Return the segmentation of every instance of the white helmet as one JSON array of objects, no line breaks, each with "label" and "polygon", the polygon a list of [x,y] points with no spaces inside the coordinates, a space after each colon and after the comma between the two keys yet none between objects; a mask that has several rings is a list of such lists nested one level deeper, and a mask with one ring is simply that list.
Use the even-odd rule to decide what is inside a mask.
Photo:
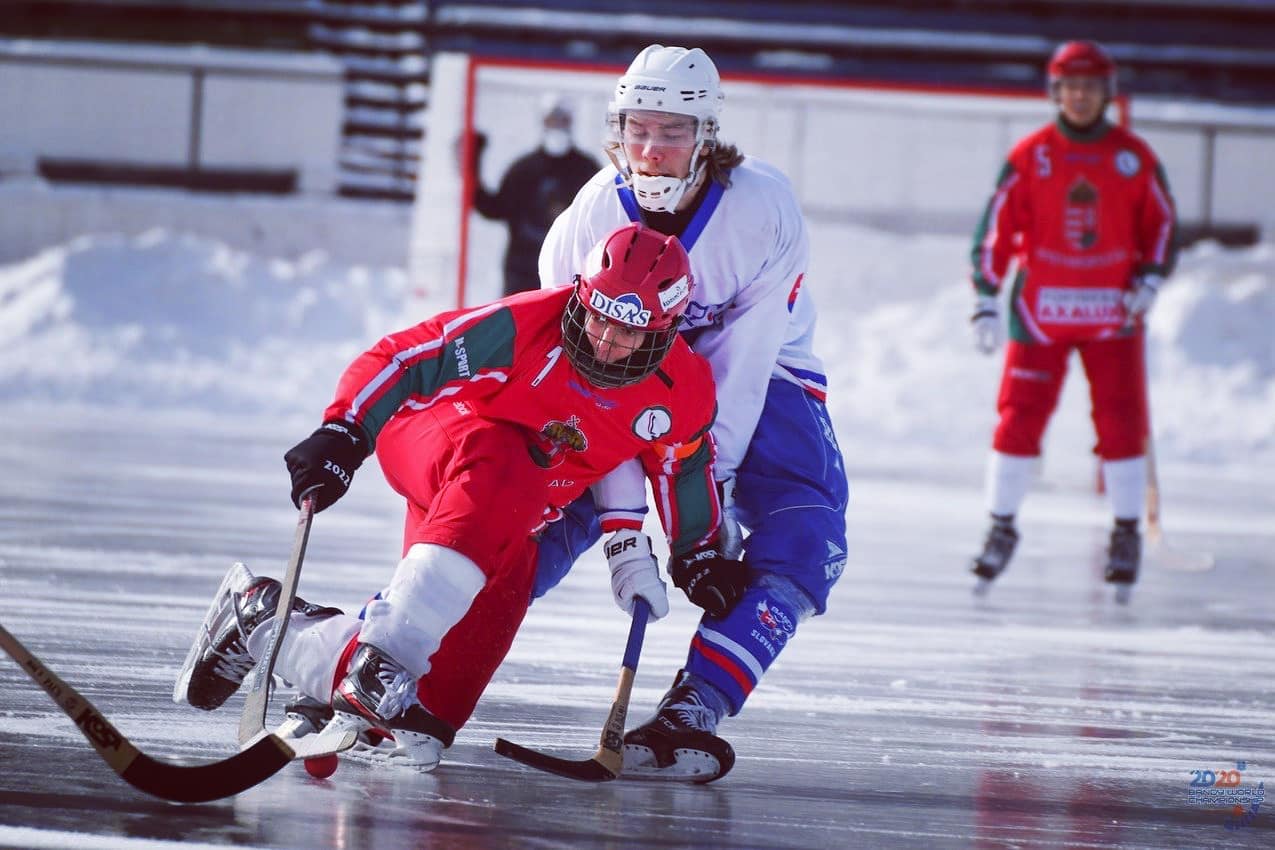
[{"label": "white helmet", "polygon": [[[642,50],[617,82],[608,117],[619,171],[643,208],[652,211],[673,211],[688,188],[696,182],[703,167],[702,150],[715,144],[720,112],[725,98],[720,85],[720,77],[714,63],[701,48],[667,47],[656,44]],[[620,140],[624,113],[630,110],[648,110],[690,116],[696,120],[695,144],[688,177],[634,175]]]}]

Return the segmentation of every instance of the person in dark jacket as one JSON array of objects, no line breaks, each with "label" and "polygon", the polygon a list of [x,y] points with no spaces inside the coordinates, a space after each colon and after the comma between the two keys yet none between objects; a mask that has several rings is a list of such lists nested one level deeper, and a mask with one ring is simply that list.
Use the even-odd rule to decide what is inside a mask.
[{"label": "person in dark jacket", "polygon": [[514,161],[503,177],[496,192],[490,192],[482,184],[479,161],[485,139],[480,135],[475,150],[475,182],[474,207],[483,217],[508,223],[509,238],[504,261],[504,295],[540,288],[537,264],[541,244],[555,218],[570,205],[578,189],[599,170],[598,161],[574,146],[571,132],[573,116],[569,102],[554,96],[542,104],[542,136],[537,148]]}]

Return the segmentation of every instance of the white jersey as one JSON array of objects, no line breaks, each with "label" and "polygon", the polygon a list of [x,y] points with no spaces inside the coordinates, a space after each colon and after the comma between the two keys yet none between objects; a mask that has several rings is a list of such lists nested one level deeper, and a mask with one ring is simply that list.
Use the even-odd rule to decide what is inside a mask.
[{"label": "white jersey", "polygon": [[[822,364],[812,351],[816,307],[802,285],[810,254],[804,219],[786,176],[768,164],[749,156],[730,173],[731,186],[713,185],[681,237],[691,262],[695,288],[681,328],[692,348],[710,362],[717,389],[718,415],[712,431],[718,446],[717,479],[732,477],[743,458],[760,416],[771,377],[800,385],[822,400],[827,394]],[[538,265],[542,286],[562,285],[584,268],[588,250],[617,227],[641,218],[633,193],[621,185],[615,167],[607,166],[582,187],[569,208],[555,220],[542,246]]]}]

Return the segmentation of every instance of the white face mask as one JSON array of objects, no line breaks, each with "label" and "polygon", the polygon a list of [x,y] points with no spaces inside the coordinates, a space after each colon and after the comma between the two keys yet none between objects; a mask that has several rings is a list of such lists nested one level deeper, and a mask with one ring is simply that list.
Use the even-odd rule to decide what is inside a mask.
[{"label": "white face mask", "polygon": [[550,156],[559,157],[564,155],[572,148],[572,139],[570,133],[563,129],[549,128],[544,131],[542,139],[542,147]]}]

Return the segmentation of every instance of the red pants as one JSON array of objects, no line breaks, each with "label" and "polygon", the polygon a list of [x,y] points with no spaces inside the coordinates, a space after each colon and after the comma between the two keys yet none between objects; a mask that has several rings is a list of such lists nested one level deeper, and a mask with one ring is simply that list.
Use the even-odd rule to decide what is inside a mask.
[{"label": "red pants", "polygon": [[[540,522],[549,498],[546,478],[528,454],[526,436],[515,427],[470,418],[448,418],[445,429],[431,410],[397,415],[378,436],[376,452],[387,482],[408,501],[403,551],[418,543],[434,543],[456,550],[474,561],[488,579],[464,617],[449,631],[431,661],[431,671],[419,681],[417,693],[422,704],[433,714],[457,730],[468,720],[480,696],[507,653],[529,605],[536,564],[536,542],[528,535]],[[353,642],[345,654],[353,654]]]},{"label": "red pants", "polygon": [[1041,439],[1056,406],[1066,375],[1069,355],[1073,349],[1078,352],[1089,383],[1092,417],[1097,435],[1095,453],[1105,460],[1117,460],[1140,456],[1145,453],[1145,439],[1149,431],[1143,335],[1139,334],[1076,343],[1028,344],[1011,341],[1007,346],[1004,369],[997,402],[999,421],[994,434],[993,447],[997,452],[1017,456],[1038,456],[1041,452]]}]

